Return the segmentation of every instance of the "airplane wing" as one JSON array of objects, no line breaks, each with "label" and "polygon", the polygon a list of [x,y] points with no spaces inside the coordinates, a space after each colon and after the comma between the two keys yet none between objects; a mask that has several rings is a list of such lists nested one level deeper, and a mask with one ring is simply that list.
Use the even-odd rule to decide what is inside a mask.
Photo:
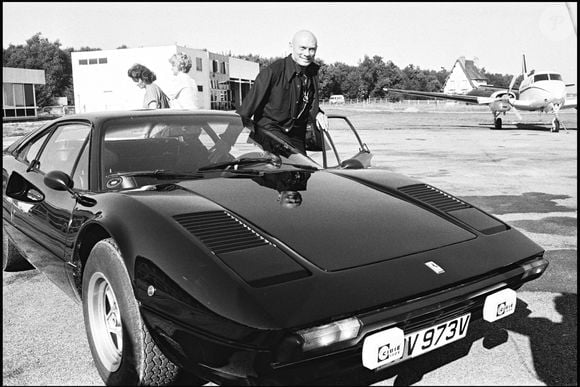
[{"label": "airplane wing", "polygon": [[408,95],[419,96],[438,99],[447,99],[459,101],[469,103],[475,104],[486,105],[496,101],[496,98],[475,96],[471,95],[448,94],[437,92],[426,92],[410,90],[395,89],[389,88],[383,88],[384,91],[389,92]]},{"label": "airplane wing", "polygon": [[566,99],[564,105],[561,106],[561,109],[576,108],[577,110],[577,98],[572,98],[574,99]]}]

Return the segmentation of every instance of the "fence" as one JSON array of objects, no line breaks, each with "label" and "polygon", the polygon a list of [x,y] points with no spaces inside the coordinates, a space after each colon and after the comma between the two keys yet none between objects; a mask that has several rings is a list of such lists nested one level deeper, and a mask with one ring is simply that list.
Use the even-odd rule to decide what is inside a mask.
[{"label": "fence", "polygon": [[394,102],[390,101],[386,98],[370,98],[366,99],[345,99],[345,103],[330,103],[328,99],[320,99],[320,105],[326,107],[334,107],[338,108],[342,107],[347,108],[383,108],[395,110],[403,110],[411,108],[416,108],[420,110],[432,110],[449,109],[477,111],[480,110],[488,110],[487,106],[483,106],[456,101],[435,99],[407,99]]}]

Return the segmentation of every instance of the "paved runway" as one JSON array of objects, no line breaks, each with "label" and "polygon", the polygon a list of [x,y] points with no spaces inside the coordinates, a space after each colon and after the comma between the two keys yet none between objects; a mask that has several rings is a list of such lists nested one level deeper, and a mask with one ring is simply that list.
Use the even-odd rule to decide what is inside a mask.
[{"label": "paved runway", "polygon": [[[545,248],[550,266],[542,278],[520,288],[515,314],[493,324],[479,321],[470,325],[467,338],[383,371],[341,375],[322,382],[326,384],[355,385],[577,385],[577,115],[568,113],[565,117],[569,132],[549,133],[547,124],[490,131],[491,113],[402,113],[331,109],[328,113],[346,113],[360,130],[360,135],[374,153],[373,168],[382,168],[411,176],[460,197],[508,222]],[[25,273],[3,273],[3,385],[103,385],[93,365],[84,330],[81,308],[36,271]]]}]

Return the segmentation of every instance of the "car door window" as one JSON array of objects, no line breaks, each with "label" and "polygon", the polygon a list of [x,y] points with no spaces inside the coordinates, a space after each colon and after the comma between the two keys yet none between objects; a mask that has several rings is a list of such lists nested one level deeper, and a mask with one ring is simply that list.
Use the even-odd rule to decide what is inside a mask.
[{"label": "car door window", "polygon": [[62,125],[57,128],[49,139],[46,145],[38,158],[39,162],[38,169],[45,173],[56,170],[62,171],[70,175],[73,171],[76,161],[90,131],[90,127],[86,124],[70,124]]},{"label": "car door window", "polygon": [[[343,161],[353,157],[362,150],[362,145],[354,130],[349,122],[346,118],[339,116],[329,116],[329,128],[325,135],[326,162],[328,168],[338,167]],[[321,165],[323,164],[323,154],[319,151],[307,152],[308,156]]]},{"label": "car door window", "polygon": [[361,145],[358,139],[346,119],[329,117],[329,134],[332,138],[332,141],[335,146],[335,150],[338,154],[341,162],[352,157],[360,151]]},{"label": "car door window", "polygon": [[28,163],[30,163],[37,155],[48,135],[48,132],[41,136],[29,142],[21,149],[16,157],[19,160]]}]

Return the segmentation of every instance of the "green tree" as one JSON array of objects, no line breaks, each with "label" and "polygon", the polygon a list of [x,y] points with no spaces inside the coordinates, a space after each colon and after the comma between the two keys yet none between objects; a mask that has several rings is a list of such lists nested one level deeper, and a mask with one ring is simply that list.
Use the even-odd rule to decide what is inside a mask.
[{"label": "green tree", "polygon": [[45,70],[46,85],[35,85],[38,106],[49,106],[54,104],[53,99],[56,97],[65,96],[74,103],[74,99],[72,91],[72,69],[70,57],[70,51],[60,49],[61,43],[57,40],[52,43],[45,38],[41,38],[41,33],[37,33],[26,41],[26,45],[16,45],[10,44],[8,48],[3,50],[3,66],[20,68]]},{"label": "green tree", "polygon": [[[481,71],[488,79],[488,84],[495,86],[500,87],[508,88],[511,81],[514,75],[494,73],[487,73],[484,67]],[[524,76],[520,75],[516,79],[516,81],[513,88],[518,88],[520,83]]]},{"label": "green tree", "polygon": [[[351,92],[351,86],[348,78],[349,74],[356,71],[356,67],[347,65],[340,62],[328,65],[324,64],[321,67],[319,73],[320,85],[321,83],[320,92],[320,98],[328,98],[334,94],[342,94],[348,97]],[[356,98],[356,94],[355,96],[349,98]]]}]

